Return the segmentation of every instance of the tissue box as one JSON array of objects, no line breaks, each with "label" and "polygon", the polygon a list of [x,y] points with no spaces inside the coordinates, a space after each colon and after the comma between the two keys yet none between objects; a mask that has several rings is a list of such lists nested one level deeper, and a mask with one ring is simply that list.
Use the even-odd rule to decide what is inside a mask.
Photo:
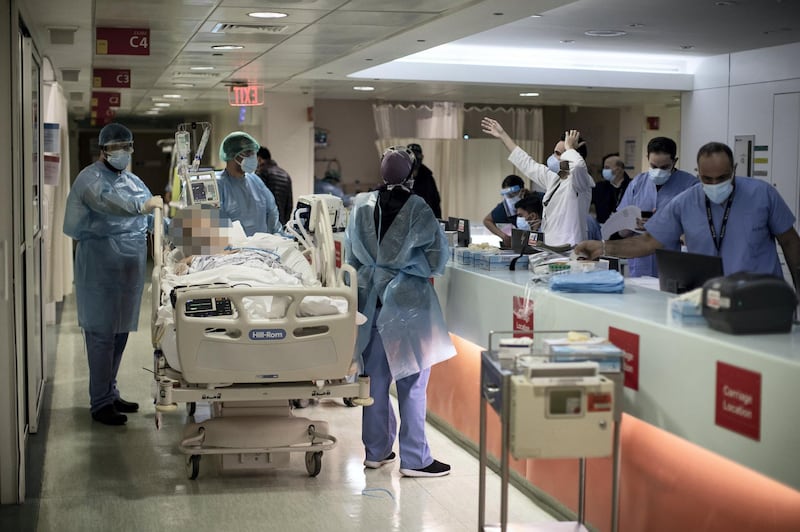
[{"label": "tissue box", "polygon": [[607,372],[614,373],[622,371],[622,364],[623,352],[616,346],[608,342],[601,343],[570,343],[549,345],[549,347],[553,362],[570,362],[591,361],[598,362],[600,373]]}]

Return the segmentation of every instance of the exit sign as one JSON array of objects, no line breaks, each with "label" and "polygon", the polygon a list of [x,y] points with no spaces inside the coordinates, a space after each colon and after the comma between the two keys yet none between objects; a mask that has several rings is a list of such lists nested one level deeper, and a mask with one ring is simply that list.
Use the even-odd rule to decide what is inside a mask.
[{"label": "exit sign", "polygon": [[233,86],[229,87],[229,104],[236,107],[247,106],[258,106],[263,105],[263,85],[245,85],[243,86]]}]

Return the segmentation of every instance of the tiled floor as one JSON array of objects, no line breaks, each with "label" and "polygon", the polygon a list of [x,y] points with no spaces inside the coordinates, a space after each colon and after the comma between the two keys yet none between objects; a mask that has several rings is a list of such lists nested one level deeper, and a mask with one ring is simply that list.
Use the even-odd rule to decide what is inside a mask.
[{"label": "tiled floor", "polygon": [[[454,466],[450,477],[413,479],[400,477],[397,461],[376,471],[363,468],[363,451],[360,441],[360,410],[330,400],[306,409],[295,410],[295,415],[326,420],[339,442],[335,448],[324,453],[321,473],[313,479],[306,474],[302,453],[293,453],[289,467],[250,474],[219,473],[211,456],[202,459],[199,479],[187,480],[183,454],[176,448],[186,417],[184,409],[164,417],[163,429],[156,431],[151,396],[151,374],[145,369],[152,366],[149,326],[149,294],[145,292],[139,331],[130,337],[119,380],[125,398],[142,404],[140,413],[130,415],[126,427],[109,427],[92,422],[88,412],[88,378],[82,336],[77,324],[74,297],[65,302],[57,335],[57,354],[43,429],[31,438],[31,470],[41,469],[41,479],[32,479],[27,504],[0,508],[0,530],[51,531],[272,531],[475,531],[478,527],[478,461],[431,426],[427,429],[434,456]],[[529,523],[550,522],[554,519],[511,487],[509,521]],[[487,522],[498,521],[499,479],[491,473],[488,483],[489,496]]]}]

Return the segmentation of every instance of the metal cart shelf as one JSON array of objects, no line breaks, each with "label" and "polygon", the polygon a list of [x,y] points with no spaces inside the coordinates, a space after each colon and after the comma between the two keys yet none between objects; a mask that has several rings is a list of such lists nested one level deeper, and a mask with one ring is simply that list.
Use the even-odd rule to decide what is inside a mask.
[{"label": "metal cart shelf", "polygon": [[[494,347],[497,336],[531,335],[536,341],[544,336],[555,334],[565,335],[576,331],[556,330],[525,330],[523,331],[493,331],[489,333],[488,351],[483,351],[481,359],[479,464],[479,532],[499,530],[505,532],[508,528],[508,497],[511,418],[511,408],[510,393],[512,376],[521,374],[516,359],[500,359]],[[500,468],[501,486],[500,523],[495,525],[486,525],[486,470],[488,463],[487,436],[487,404],[500,416],[501,426],[501,447]],[[613,382],[615,399],[613,408],[612,483],[611,532],[617,532],[618,526],[619,471],[620,457],[620,429],[622,410],[623,371],[620,364],[620,370],[615,372],[602,371],[602,376]],[[534,530],[564,530],[585,531],[585,486],[586,464],[584,457],[577,457],[579,464],[579,489],[577,522],[558,522],[548,526],[542,525]],[[590,331],[577,331],[593,336]],[[532,530],[529,526],[524,530]]]}]

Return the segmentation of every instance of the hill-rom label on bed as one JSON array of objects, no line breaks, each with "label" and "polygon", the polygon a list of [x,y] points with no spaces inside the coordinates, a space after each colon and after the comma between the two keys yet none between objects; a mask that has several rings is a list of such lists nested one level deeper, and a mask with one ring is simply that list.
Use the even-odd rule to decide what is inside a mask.
[{"label": "hill-rom label on bed", "polygon": [[252,340],[281,340],[287,337],[287,332],[283,329],[252,329],[249,333],[249,338]]}]

